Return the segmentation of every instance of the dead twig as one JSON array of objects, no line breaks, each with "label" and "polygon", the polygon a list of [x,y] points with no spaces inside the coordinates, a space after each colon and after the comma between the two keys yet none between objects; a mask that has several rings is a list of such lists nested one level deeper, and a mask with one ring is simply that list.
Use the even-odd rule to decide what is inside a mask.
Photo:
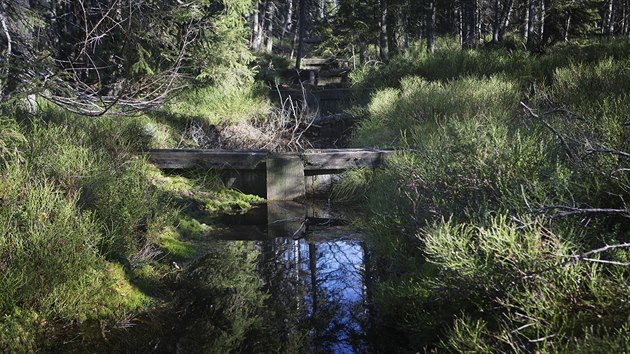
[{"label": "dead twig", "polygon": [[551,210],[562,210],[554,214],[545,216],[548,219],[554,219],[564,217],[577,215],[594,214],[615,215],[619,215],[627,217],[630,217],[630,208],[615,209],[611,208],[581,208],[565,206],[547,206],[537,210],[536,213],[544,213]]},{"label": "dead twig", "polygon": [[592,255],[597,254],[611,250],[619,249],[624,248],[630,248],[630,242],[625,243],[611,245],[607,245],[600,248],[591,250],[583,253],[579,255],[559,255],[562,257],[568,257],[574,260],[594,260],[588,258]]},{"label": "dead twig", "polygon": [[590,154],[609,154],[616,155],[627,158],[630,158],[630,153],[623,151],[612,149],[605,147],[601,147],[599,148],[591,148],[587,149],[587,155]]},{"label": "dead twig", "polygon": [[560,141],[565,150],[567,154],[570,158],[574,158],[575,154],[566,141],[563,135],[558,132],[552,125],[548,123],[546,119],[544,118],[545,114],[539,115],[532,109],[528,106],[521,100],[520,104],[528,113],[531,116],[535,118],[540,120],[549,130],[553,132]]}]

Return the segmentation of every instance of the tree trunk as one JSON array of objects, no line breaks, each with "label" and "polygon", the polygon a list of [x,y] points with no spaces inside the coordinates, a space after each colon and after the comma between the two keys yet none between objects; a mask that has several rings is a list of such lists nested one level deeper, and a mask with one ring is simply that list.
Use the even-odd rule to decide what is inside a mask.
[{"label": "tree trunk", "polygon": [[473,49],[477,47],[478,41],[477,7],[476,0],[461,0],[462,16],[462,49]]},{"label": "tree trunk", "polygon": [[457,20],[457,32],[459,36],[459,45],[463,47],[464,30],[463,19],[463,15],[462,4],[463,3],[459,2],[459,6],[456,6],[455,11],[455,17]]},{"label": "tree trunk", "polygon": [[326,15],[326,0],[318,0],[318,12],[319,18],[322,22],[325,19]]},{"label": "tree trunk", "polygon": [[426,25],[427,31],[427,53],[433,54],[435,50],[435,40],[434,36],[436,19],[436,15],[435,0],[429,0],[429,8],[428,8]]},{"label": "tree trunk", "polygon": [[2,34],[5,38],[7,45],[3,48],[5,53],[2,53],[2,59],[0,67],[0,103],[4,98],[7,93],[8,94],[7,90],[9,86],[8,82],[4,79],[9,80],[9,68],[11,67],[12,47],[12,37],[7,23],[6,8],[6,4],[2,3],[0,6],[0,25],[2,30]]},{"label": "tree trunk", "polygon": [[403,35],[402,42],[404,49],[408,49],[410,45],[409,31],[410,33],[409,24],[409,17],[407,13],[405,13],[402,17],[402,21]]},{"label": "tree trunk", "polygon": [[[252,33],[250,47],[252,50],[256,51],[260,50],[261,44],[262,44],[263,30],[261,23],[261,18],[260,8],[261,6],[260,1],[256,1],[256,4],[252,18]],[[264,19],[264,12],[261,17]]]},{"label": "tree trunk", "polygon": [[[484,37],[482,30],[483,30],[482,27],[483,21],[481,12],[479,8],[479,1],[475,0],[475,18],[476,30],[475,39],[477,43],[481,40],[480,39]],[[478,44],[475,44],[475,48],[476,46]]]},{"label": "tree trunk", "polygon": [[527,0],[525,8],[524,20],[523,31],[522,35],[525,43],[528,43],[529,39],[529,35],[530,31],[529,26],[530,22],[529,17],[530,19],[530,10],[529,3],[533,0]]},{"label": "tree trunk", "polygon": [[537,18],[537,7],[536,0],[528,0],[528,8],[527,39],[526,41],[528,50],[535,50],[536,44],[536,25],[538,21]]},{"label": "tree trunk", "polygon": [[266,0],[265,19],[265,48],[266,52],[271,53],[273,49],[273,30],[274,14],[275,6],[273,0]]},{"label": "tree trunk", "polygon": [[546,14],[545,0],[540,0],[540,9],[539,26],[538,45],[538,49],[542,49],[547,41],[547,34],[545,30],[545,28],[546,20],[545,22]]},{"label": "tree trunk", "polygon": [[388,53],[390,57],[398,51],[397,25],[399,13],[398,8],[390,6],[387,12],[387,43]]},{"label": "tree trunk", "polygon": [[623,35],[627,35],[629,34],[630,22],[630,1],[628,0],[624,0],[622,7],[622,23],[621,25],[622,29],[622,33]]},{"label": "tree trunk", "polygon": [[306,0],[299,0],[299,27],[298,44],[298,48],[296,58],[296,64],[295,66],[297,70],[300,70],[302,56],[303,54],[303,44],[305,35],[306,25]]},{"label": "tree trunk", "polygon": [[569,40],[569,36],[571,21],[571,15],[567,10],[566,14],[566,18],[564,28],[563,40],[566,42],[570,41]]},{"label": "tree trunk", "polygon": [[614,0],[608,0],[607,4],[606,5],[606,9],[604,15],[604,20],[602,28],[603,34],[606,36],[612,36],[614,31]]},{"label": "tree trunk", "polygon": [[499,30],[499,41],[502,41],[510,25],[511,19],[512,14],[514,6],[514,1],[512,0],[508,0],[508,4],[504,7],[503,12],[500,29]]},{"label": "tree trunk", "polygon": [[498,0],[494,0],[493,9],[494,7],[493,20],[493,27],[492,40],[495,44],[499,42],[500,24],[500,1]]},{"label": "tree trunk", "polygon": [[32,37],[33,35],[31,26],[28,22],[28,13],[31,8],[28,0],[13,0],[13,10],[18,12],[14,19],[12,23],[10,14],[11,8],[3,3],[1,12],[2,20],[1,24],[3,36],[7,41],[5,53],[6,71],[6,81],[1,88],[3,97],[17,91],[26,83],[22,81],[24,72],[32,70],[29,64],[32,64],[34,60],[30,46],[34,46]]},{"label": "tree trunk", "polygon": [[367,49],[367,45],[363,40],[360,44],[359,52],[359,56],[360,64],[363,65],[367,62],[367,55],[368,51]]},{"label": "tree trunk", "polygon": [[280,39],[281,43],[283,41],[287,32],[290,32],[292,26],[293,8],[293,0],[288,0],[287,3],[287,9],[284,20],[281,34]]},{"label": "tree trunk", "polygon": [[380,0],[380,8],[381,12],[380,21],[379,49],[380,58],[382,62],[386,62],[388,53],[387,42],[388,44],[387,37],[387,0]]}]

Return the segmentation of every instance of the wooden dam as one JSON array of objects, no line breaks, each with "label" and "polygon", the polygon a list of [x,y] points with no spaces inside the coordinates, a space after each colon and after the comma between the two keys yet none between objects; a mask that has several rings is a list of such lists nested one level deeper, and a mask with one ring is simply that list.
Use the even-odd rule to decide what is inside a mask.
[{"label": "wooden dam", "polygon": [[231,174],[232,178],[239,178],[255,183],[264,183],[266,191],[265,197],[269,200],[292,200],[304,197],[306,192],[306,180],[309,176],[330,175],[337,174],[349,169],[364,168],[378,168],[385,165],[387,157],[394,150],[364,149],[333,149],[307,150],[303,152],[272,152],[265,150],[211,150],[189,149],[153,149],[148,151],[149,161],[161,169],[207,169],[225,171]]}]

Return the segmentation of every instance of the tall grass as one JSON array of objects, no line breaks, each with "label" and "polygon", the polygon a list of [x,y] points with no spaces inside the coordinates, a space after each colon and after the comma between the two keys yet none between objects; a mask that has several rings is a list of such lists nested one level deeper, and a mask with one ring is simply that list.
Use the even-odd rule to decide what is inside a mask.
[{"label": "tall grass", "polygon": [[[388,168],[358,181],[368,192],[353,195],[352,179],[339,191],[362,198],[371,215],[369,241],[381,266],[376,299],[383,320],[403,334],[402,348],[384,340],[382,350],[434,350],[440,348],[454,352],[521,351],[561,352],[594,350],[593,342],[617,353],[628,349],[622,338],[627,335],[628,291],[627,267],[567,257],[606,245],[628,242],[628,213],[563,215],[557,207],[576,208],[624,209],[630,194],[630,180],[626,155],[630,142],[627,108],[629,103],[627,59],[619,57],[628,45],[625,41],[559,48],[536,58],[523,53],[499,51],[451,53],[453,57],[407,54],[398,63],[369,71],[369,75],[393,75],[384,79],[388,87],[373,93],[354,137],[355,146],[399,147],[401,151],[388,161]],[[623,264],[630,256],[627,247],[596,254],[596,259]],[[522,109],[521,101],[533,110]]]},{"label": "tall grass", "polygon": [[266,93],[268,89],[260,84],[248,84],[240,86],[235,86],[221,85],[189,89],[181,94],[176,101],[169,105],[168,110],[173,113],[183,115],[200,121],[208,125],[232,124],[259,119],[268,114],[270,109],[266,99]]},{"label": "tall grass", "polygon": [[393,58],[387,65],[367,66],[351,72],[351,79],[357,87],[371,88],[398,87],[403,77],[410,76],[419,76],[430,81],[447,81],[468,76],[485,77],[500,75],[506,77],[516,85],[526,87],[535,82],[551,80],[556,69],[566,68],[574,64],[589,64],[608,58],[615,60],[625,59],[630,48],[630,43],[627,39],[594,41],[563,44],[553,47],[548,55],[538,55],[529,53],[523,50],[489,48],[478,50],[461,51],[453,39],[441,42],[436,53],[430,56],[426,53],[423,46],[417,45]]},{"label": "tall grass", "polygon": [[21,118],[2,120],[0,179],[0,312],[6,315],[0,321],[0,344],[12,352],[41,350],[43,330],[57,321],[80,323],[90,319],[109,320],[140,307],[147,300],[127,279],[119,264],[126,264],[166,220],[155,216],[169,213],[169,207],[160,199],[147,181],[141,160],[130,160],[143,140],[142,135],[130,136],[136,121],[92,120],[67,114],[48,107],[35,116],[16,111],[8,115]]}]

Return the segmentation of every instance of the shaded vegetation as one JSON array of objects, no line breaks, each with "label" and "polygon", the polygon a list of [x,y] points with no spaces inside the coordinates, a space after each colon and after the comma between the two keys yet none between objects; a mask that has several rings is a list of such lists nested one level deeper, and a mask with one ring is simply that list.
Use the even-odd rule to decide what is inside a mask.
[{"label": "shaded vegetation", "polygon": [[[82,117],[42,104],[37,114],[5,107],[0,137],[2,141],[0,176],[0,301],[0,347],[11,352],[39,351],[50,346],[62,350],[94,344],[122,330],[150,309],[167,308],[172,299],[171,289],[175,287],[178,262],[188,262],[201,256],[210,246],[203,238],[213,228],[211,216],[220,211],[246,210],[263,199],[226,189],[218,176],[208,174],[166,175],[144,160],[141,151],[160,142],[160,138],[147,133],[146,127],[161,124],[146,115],[124,119],[107,117],[97,119]],[[60,338],[73,337],[76,330],[86,332],[79,341],[64,349],[58,346]],[[176,122],[166,120],[164,131],[182,135]]]},{"label": "shaded vegetation", "polygon": [[340,197],[361,200],[372,213],[370,242],[379,261],[377,303],[385,325],[405,334],[406,341],[390,341],[391,336],[382,338],[382,350],[433,350],[439,348],[455,352],[584,352],[599,351],[622,352],[628,350],[628,277],[630,253],[628,242],[630,181],[627,153],[630,145],[628,81],[627,41],[556,47],[541,56],[492,50],[476,52],[437,52],[435,56],[403,54],[388,65],[353,74],[358,85],[385,84],[371,96],[367,108],[354,110],[363,116],[354,136],[354,145],[400,148],[385,171],[352,176],[338,191]]}]

